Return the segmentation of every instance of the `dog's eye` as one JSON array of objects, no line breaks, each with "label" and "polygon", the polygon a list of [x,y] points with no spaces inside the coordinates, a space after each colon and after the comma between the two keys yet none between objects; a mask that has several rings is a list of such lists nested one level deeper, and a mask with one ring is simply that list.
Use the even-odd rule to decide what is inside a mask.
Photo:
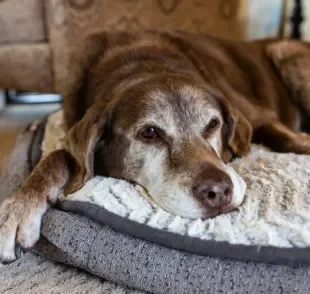
[{"label": "dog's eye", "polygon": [[208,130],[213,130],[218,126],[219,122],[217,119],[212,119],[208,125],[208,127],[207,125]]},{"label": "dog's eye", "polygon": [[204,136],[206,136],[217,129],[220,123],[218,119],[216,118],[215,118],[211,119],[211,120],[207,126],[204,131]]},{"label": "dog's eye", "polygon": [[153,127],[148,127],[144,129],[143,129],[141,133],[141,135],[144,137],[142,138],[149,139],[153,139],[158,137],[158,134],[155,128]]}]

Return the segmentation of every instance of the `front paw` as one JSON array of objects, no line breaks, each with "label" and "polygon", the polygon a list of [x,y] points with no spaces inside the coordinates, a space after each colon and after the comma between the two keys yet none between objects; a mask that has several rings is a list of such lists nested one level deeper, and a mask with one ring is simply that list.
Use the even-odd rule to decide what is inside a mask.
[{"label": "front paw", "polygon": [[39,203],[39,202],[24,195],[17,194],[5,200],[0,206],[0,263],[9,263],[19,258],[24,250],[28,249],[34,245],[38,240],[40,236],[40,229],[42,216],[46,209],[46,204]]}]

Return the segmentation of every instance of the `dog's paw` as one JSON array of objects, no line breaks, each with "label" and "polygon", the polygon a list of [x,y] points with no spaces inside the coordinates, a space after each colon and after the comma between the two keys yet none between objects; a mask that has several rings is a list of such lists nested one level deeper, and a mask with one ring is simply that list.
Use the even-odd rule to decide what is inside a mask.
[{"label": "dog's paw", "polygon": [[46,209],[42,203],[36,203],[36,201],[30,200],[26,197],[22,197],[21,195],[14,195],[3,202],[0,206],[0,263],[10,263],[17,259],[22,255],[23,251],[33,246],[38,240],[40,236],[40,229],[42,216]]}]

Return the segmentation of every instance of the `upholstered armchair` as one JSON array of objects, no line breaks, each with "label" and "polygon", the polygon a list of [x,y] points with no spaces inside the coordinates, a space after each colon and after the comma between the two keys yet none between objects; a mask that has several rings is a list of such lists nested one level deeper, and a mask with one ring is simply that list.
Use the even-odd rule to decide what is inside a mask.
[{"label": "upholstered armchair", "polygon": [[[215,1],[197,0],[48,0],[0,0],[0,88],[11,88],[25,91],[46,92],[57,92],[62,93],[66,86],[67,77],[70,73],[68,62],[68,49],[73,46],[79,46],[82,38],[94,29],[121,30],[163,29],[177,29],[211,34],[227,38],[240,39],[246,39],[249,31],[249,3],[253,0],[219,0]],[[279,28],[275,28],[272,34],[277,36]]]}]

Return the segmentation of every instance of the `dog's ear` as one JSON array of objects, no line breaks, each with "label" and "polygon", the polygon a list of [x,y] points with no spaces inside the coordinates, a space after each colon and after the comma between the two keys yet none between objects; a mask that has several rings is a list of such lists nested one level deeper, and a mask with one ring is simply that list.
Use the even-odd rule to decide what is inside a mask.
[{"label": "dog's ear", "polygon": [[247,155],[250,150],[251,146],[252,134],[252,127],[250,123],[243,115],[239,110],[235,109],[231,109],[228,121],[229,136],[228,143],[234,155],[241,157]]},{"label": "dog's ear", "polygon": [[107,121],[106,111],[97,106],[92,106],[86,113],[83,118],[70,129],[67,135],[66,140],[65,149],[70,153],[73,158],[72,169],[72,174],[68,182],[65,187],[64,192],[66,195],[74,192],[83,186],[87,180],[94,176],[94,155],[96,146],[100,138],[102,138],[104,134]]},{"label": "dog's ear", "polygon": [[98,104],[93,106],[85,113],[88,106],[92,104],[95,95],[94,90],[91,86],[93,78],[93,70],[100,61],[110,49],[119,46],[131,40],[132,34],[124,32],[115,33],[111,33],[104,31],[96,31],[89,34],[81,44],[80,48],[74,48],[70,55],[70,66],[67,86],[63,96],[63,106],[66,125],[68,131],[66,144],[66,148],[73,157],[72,172],[73,174],[70,179],[65,188],[65,194],[70,194],[77,190],[89,179],[93,176],[94,154],[94,150],[99,139],[103,134],[105,124],[107,120],[106,109],[108,103],[108,99],[102,100],[99,108]]},{"label": "dog's ear", "polygon": [[221,101],[224,107],[222,107],[224,116],[225,124],[223,128],[224,133],[223,134],[223,150],[222,159],[226,162],[230,161],[233,156],[241,157],[247,155],[250,150],[251,146],[253,131],[252,127],[250,123],[239,110],[231,106],[229,102],[225,98],[225,102]]},{"label": "dog's ear", "polygon": [[93,173],[93,165],[94,149],[98,140],[102,134],[105,117],[103,113],[103,108],[97,109],[92,107],[86,112],[88,101],[91,96],[89,86],[91,78],[91,71],[98,61],[100,57],[103,57],[108,47],[109,34],[103,31],[99,31],[93,33],[86,37],[78,48],[72,48],[70,55],[70,64],[66,88],[63,94],[63,103],[64,115],[67,131],[66,144],[66,148],[73,157],[72,166],[72,174],[64,190],[65,194],[70,194],[79,189],[86,181],[92,177]]},{"label": "dog's ear", "polygon": [[290,40],[279,41],[274,42],[267,46],[266,50],[267,54],[272,61],[281,78],[291,92],[291,96],[300,107],[310,114],[310,43]]}]

